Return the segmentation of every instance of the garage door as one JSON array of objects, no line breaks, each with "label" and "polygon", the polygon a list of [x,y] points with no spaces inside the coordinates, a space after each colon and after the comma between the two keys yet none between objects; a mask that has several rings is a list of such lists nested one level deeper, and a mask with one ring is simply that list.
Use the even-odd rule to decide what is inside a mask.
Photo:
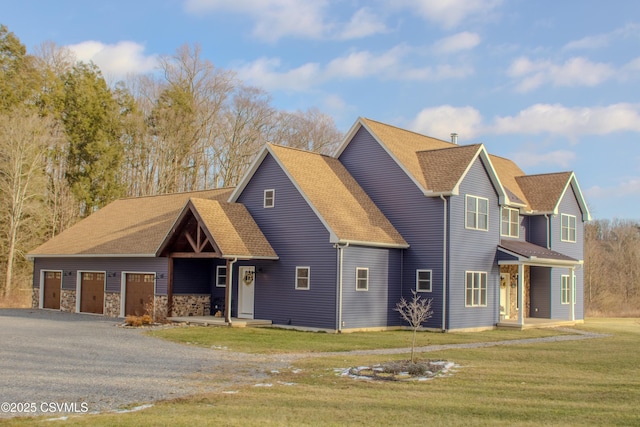
[{"label": "garage door", "polygon": [[126,315],[133,315],[140,316],[147,313],[147,308],[152,308],[154,292],[154,274],[149,274],[127,273],[126,276],[125,314]]},{"label": "garage door", "polygon": [[48,271],[44,273],[43,306],[44,308],[55,309],[60,309],[60,302],[61,280],[61,272]]},{"label": "garage door", "polygon": [[81,273],[80,302],[80,312],[89,313],[103,314],[104,298],[104,285],[105,273],[86,272]]}]

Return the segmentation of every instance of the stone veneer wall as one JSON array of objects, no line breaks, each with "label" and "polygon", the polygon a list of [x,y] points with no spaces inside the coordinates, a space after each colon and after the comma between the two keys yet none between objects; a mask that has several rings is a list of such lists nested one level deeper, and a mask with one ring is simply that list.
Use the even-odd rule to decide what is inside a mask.
[{"label": "stone veneer wall", "polygon": [[211,299],[210,294],[199,294],[177,295],[173,294],[171,317],[176,317],[201,316],[206,316],[210,315],[211,305]]},{"label": "stone veneer wall", "polygon": [[165,323],[167,317],[168,303],[168,297],[165,295],[154,295],[154,311],[153,318],[155,322]]},{"label": "stone veneer wall", "polygon": [[118,317],[120,314],[120,293],[114,292],[105,292],[105,302],[104,315],[110,317]]},{"label": "stone veneer wall", "polygon": [[60,296],[61,297],[60,302],[60,310],[67,312],[76,312],[76,291],[72,290],[62,289]]},{"label": "stone veneer wall", "polygon": [[32,293],[32,308],[39,308],[40,290],[39,288],[33,288]]},{"label": "stone veneer wall", "polygon": [[[530,267],[527,265],[524,266],[524,279],[523,277],[524,285],[524,299],[525,305],[524,318],[528,318],[530,311]],[[510,294],[510,319],[518,319],[517,298],[517,288],[512,288]],[[509,273],[511,283],[517,283],[518,279],[518,265],[504,265],[500,267],[500,273]]]}]

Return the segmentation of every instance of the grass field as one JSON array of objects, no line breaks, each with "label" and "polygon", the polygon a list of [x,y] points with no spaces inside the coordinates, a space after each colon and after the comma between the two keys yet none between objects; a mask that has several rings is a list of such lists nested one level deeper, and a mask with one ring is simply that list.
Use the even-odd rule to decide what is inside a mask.
[{"label": "grass field", "polygon": [[[461,366],[453,375],[426,382],[371,382],[336,376],[335,368],[365,365],[408,356],[357,356],[308,357],[295,362],[291,368],[273,375],[270,387],[240,386],[235,394],[209,394],[159,403],[142,411],[125,414],[107,414],[73,417],[61,422],[50,421],[44,425],[172,426],[177,425],[272,426],[295,425],[357,425],[502,426],[579,425],[640,426],[640,319],[589,319],[580,329],[611,334],[607,337],[585,340],[471,349],[457,349],[425,354],[424,357],[454,361]],[[469,340],[464,334],[426,334],[430,345],[436,340]],[[226,339],[200,345],[225,345],[232,349],[237,348],[232,336],[237,330],[230,330]],[[376,341],[377,333],[351,338],[357,343],[363,340]],[[350,336],[324,335],[330,338],[346,340],[338,348],[347,349]],[[35,420],[14,420],[8,425],[32,425]],[[542,332],[510,332],[523,337]],[[485,342],[487,333],[471,335]],[[266,330],[272,333],[291,332]],[[496,337],[504,331],[496,331]]]}]

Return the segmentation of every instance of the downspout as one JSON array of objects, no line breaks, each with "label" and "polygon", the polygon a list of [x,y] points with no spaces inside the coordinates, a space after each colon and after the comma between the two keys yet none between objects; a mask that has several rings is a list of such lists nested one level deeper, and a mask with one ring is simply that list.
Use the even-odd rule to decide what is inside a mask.
[{"label": "downspout", "polygon": [[443,213],[444,211],[443,220],[443,264],[442,293],[442,332],[446,332],[446,320],[447,288],[447,221],[448,217],[447,206],[447,200],[443,195],[439,195],[443,202]]},{"label": "downspout", "polygon": [[338,281],[338,325],[337,329],[338,333],[342,333],[342,316],[343,294],[343,259],[344,249],[348,247],[349,243],[348,242],[344,245],[336,244],[336,248],[338,249],[339,258]]},{"label": "downspout", "polygon": [[227,258],[226,269],[227,267],[227,280],[225,292],[225,321],[228,326],[232,326],[231,313],[231,305],[232,289],[233,265],[238,259],[237,257],[232,260]]},{"label": "downspout", "polygon": [[550,249],[551,237],[551,233],[550,218],[548,214],[544,214],[544,215],[546,219],[546,234],[547,232],[546,239],[546,245],[547,249]]}]

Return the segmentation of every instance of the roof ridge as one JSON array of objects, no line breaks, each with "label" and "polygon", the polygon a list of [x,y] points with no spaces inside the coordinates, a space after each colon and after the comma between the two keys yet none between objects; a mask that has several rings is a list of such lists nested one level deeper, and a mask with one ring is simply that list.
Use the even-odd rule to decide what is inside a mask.
[{"label": "roof ridge", "polygon": [[149,195],[137,196],[121,197],[113,201],[122,200],[126,200],[139,199],[161,197],[179,195],[183,195],[190,194],[207,192],[221,190],[231,190],[236,187],[219,187],[217,188],[206,189],[200,190],[196,190],[180,192],[180,191],[176,192],[160,194],[153,194]]},{"label": "roof ridge", "polygon": [[369,118],[363,117],[364,120],[372,122],[388,127],[396,129],[400,131],[414,134],[421,137],[433,139],[442,142],[450,144],[453,146],[457,146],[459,145],[446,140],[434,137],[411,130],[398,127],[399,126],[392,125],[375,120]]},{"label": "roof ridge", "polygon": [[485,145],[482,143],[475,143],[477,144],[472,144],[460,145],[454,144],[454,146],[448,147],[436,148],[416,151],[416,153],[424,153],[455,149],[460,148],[468,148],[479,147]]},{"label": "roof ridge", "polygon": [[516,178],[529,177],[538,177],[556,175],[571,174],[575,172],[571,171],[563,171],[561,172],[554,172],[535,174],[528,174],[517,176],[516,177]]},{"label": "roof ridge", "polygon": [[309,151],[309,150],[296,147],[292,147],[279,144],[269,143],[268,144],[269,146],[293,150],[307,154],[310,154],[319,156],[327,158],[335,159],[333,156],[313,151]]}]

